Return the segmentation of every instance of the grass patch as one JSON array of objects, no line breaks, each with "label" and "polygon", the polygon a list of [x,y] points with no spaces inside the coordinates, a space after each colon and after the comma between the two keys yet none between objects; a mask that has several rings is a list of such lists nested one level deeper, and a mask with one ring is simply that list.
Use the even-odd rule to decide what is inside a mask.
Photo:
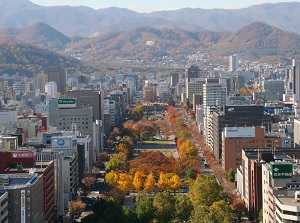
[{"label": "grass patch", "polygon": [[170,141],[165,140],[161,140],[153,141],[147,140],[149,141],[142,141],[141,145],[142,144],[153,145],[169,145],[170,143],[169,144]]}]

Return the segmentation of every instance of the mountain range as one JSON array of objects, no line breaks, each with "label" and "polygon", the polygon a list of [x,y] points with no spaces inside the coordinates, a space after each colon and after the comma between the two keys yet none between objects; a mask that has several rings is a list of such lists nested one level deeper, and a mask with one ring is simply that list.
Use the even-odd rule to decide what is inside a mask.
[{"label": "mountain range", "polygon": [[27,27],[37,22],[42,22],[47,24],[69,37],[76,35],[85,36],[85,37],[113,31],[119,31],[128,30],[141,27],[166,28],[175,28],[193,31],[209,30],[210,31],[227,31],[234,32],[246,25],[256,21],[262,22],[286,31],[291,31],[300,34],[300,27],[298,23],[300,16],[300,2],[295,2],[257,5],[241,9],[196,9],[186,8],[177,10],[150,12],[152,13],[140,13],[126,9],[120,8],[109,8],[96,10],[88,7],[55,6],[47,7],[34,4],[28,0],[0,0],[0,27],[23,28]]}]

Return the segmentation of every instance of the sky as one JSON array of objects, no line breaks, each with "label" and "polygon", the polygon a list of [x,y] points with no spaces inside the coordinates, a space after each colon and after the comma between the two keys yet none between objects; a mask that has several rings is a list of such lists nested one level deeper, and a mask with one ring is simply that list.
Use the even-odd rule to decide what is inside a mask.
[{"label": "sky", "polygon": [[148,12],[162,10],[172,10],[182,8],[199,8],[210,9],[214,8],[235,9],[248,7],[254,5],[266,3],[289,2],[293,0],[283,0],[279,1],[273,0],[152,0],[148,1],[138,0],[29,0],[32,2],[39,5],[48,6],[68,5],[77,6],[81,5],[91,7],[96,9],[112,7],[113,6],[123,8],[127,8],[135,11],[142,12]]}]

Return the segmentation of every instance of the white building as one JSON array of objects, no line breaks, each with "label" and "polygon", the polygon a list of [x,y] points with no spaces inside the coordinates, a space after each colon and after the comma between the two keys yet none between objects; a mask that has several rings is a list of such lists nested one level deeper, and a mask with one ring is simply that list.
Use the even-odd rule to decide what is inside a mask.
[{"label": "white building", "polygon": [[49,82],[48,81],[45,85],[45,93],[47,94],[48,98],[55,98],[59,97],[57,95],[57,84],[53,81]]},{"label": "white building", "polygon": [[226,86],[223,85],[219,83],[215,82],[215,79],[207,79],[205,84],[203,86],[203,108],[205,116],[207,114],[210,108],[211,107],[215,107],[219,109],[220,110],[226,105],[226,101],[227,91]]},{"label": "white building", "polygon": [[186,92],[186,96],[189,100],[191,103],[193,100],[193,94],[202,94],[203,90],[203,86],[205,83],[205,78],[186,78],[186,84],[185,88]]}]

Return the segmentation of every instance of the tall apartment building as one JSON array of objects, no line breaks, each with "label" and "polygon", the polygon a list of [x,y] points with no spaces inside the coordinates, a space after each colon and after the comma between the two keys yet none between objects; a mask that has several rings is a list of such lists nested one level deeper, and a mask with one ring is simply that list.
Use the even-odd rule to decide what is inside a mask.
[{"label": "tall apartment building", "polygon": [[226,101],[227,91],[226,86],[225,86],[219,82],[219,79],[206,79],[205,85],[204,83],[203,86],[203,105],[204,113],[207,114],[209,110],[209,107],[215,107],[219,110],[224,109],[222,108],[226,105]]},{"label": "tall apartment building", "polygon": [[57,91],[61,93],[62,94],[64,94],[66,90],[66,71],[61,67],[50,67],[46,69],[45,68],[44,72],[47,76],[48,78],[48,82],[54,81],[57,85]]},{"label": "tall apartment building", "polygon": [[233,72],[238,70],[239,68],[239,57],[236,53],[235,55],[230,55],[229,58],[229,71]]}]

